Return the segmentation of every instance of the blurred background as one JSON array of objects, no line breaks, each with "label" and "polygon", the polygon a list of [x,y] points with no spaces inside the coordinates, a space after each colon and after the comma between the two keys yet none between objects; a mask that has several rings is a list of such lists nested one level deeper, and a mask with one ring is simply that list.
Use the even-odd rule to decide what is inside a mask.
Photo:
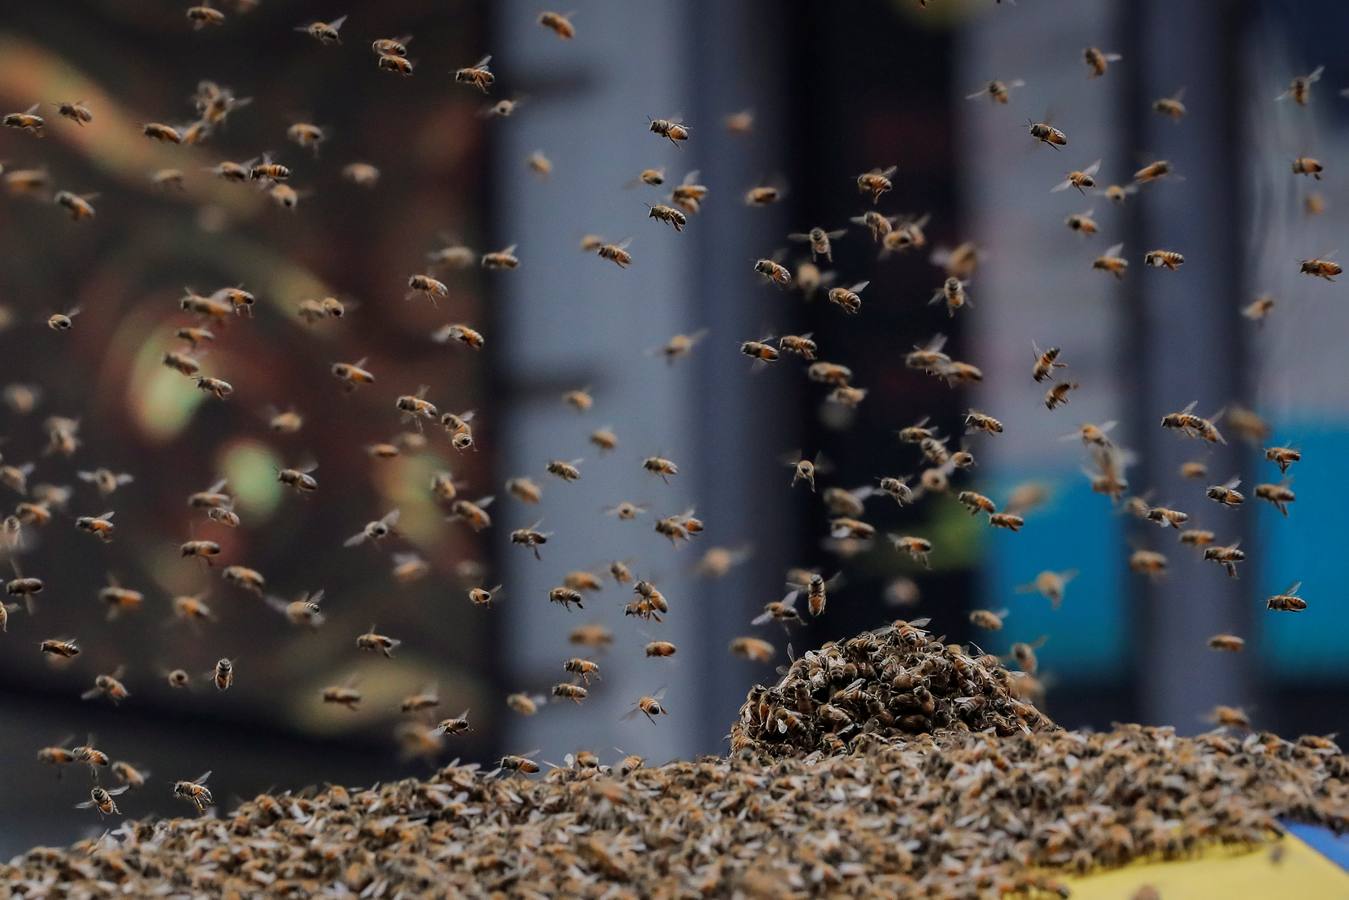
[{"label": "blurred background", "polygon": [[[209,770],[218,801],[326,781],[361,785],[533,749],[552,763],[579,749],[663,759],[717,752],[746,690],[796,653],[898,618],[932,617],[935,630],[996,653],[1039,638],[1045,710],[1067,727],[1140,719],[1198,732],[1215,703],[1243,706],[1260,728],[1327,733],[1348,725],[1338,459],[1349,446],[1344,288],[1298,275],[1297,260],[1334,251],[1347,223],[1348,64],[1340,46],[1349,8],[1332,0],[992,1],[874,0],[850,4],[633,0],[579,0],[570,42],[537,25],[537,4],[390,1],[358,11],[312,2],[219,3],[225,24],[193,32],[180,4],[75,1],[10,10],[0,23],[0,108],[16,113],[40,102],[47,137],[0,129],[4,171],[44,170],[45,188],[0,190],[0,368],[3,465],[35,464],[27,485],[70,485],[73,495],[45,528],[26,527],[17,566],[47,583],[34,615],[13,611],[0,651],[0,857],[98,830],[81,767],[53,770],[36,753],[71,736],[152,772],[147,786],[118,799],[125,814],[176,813],[167,782]],[[788,460],[823,453],[820,486],[856,487],[921,468],[894,430],[923,418],[953,436],[970,406],[1001,418],[1005,434],[969,440],[979,465],[959,482],[1000,502],[1033,485],[1047,497],[1017,534],[992,530],[947,496],[905,509],[871,500],[872,547],[831,543],[819,494],[791,487]],[[1192,523],[1248,551],[1238,581],[1089,488],[1077,425],[1110,420],[1138,461],[1128,472],[1131,492],[1193,513]],[[254,316],[228,320],[199,361],[236,390],[221,404],[160,363],[184,324],[178,298],[236,284],[258,296]],[[850,229],[834,246],[838,284],[869,280],[860,317],[763,283],[752,264],[782,248],[791,267],[809,254],[784,236],[816,226]],[[759,369],[737,351],[742,340],[806,332],[869,393],[855,411],[831,403],[795,360]],[[567,571],[603,571],[616,559],[658,584],[673,608],[661,624],[624,617],[629,590],[611,583],[575,611],[544,599]],[[880,212],[929,217],[926,247],[885,257],[851,218],[872,207],[854,186],[858,172],[898,165]],[[782,593],[788,565],[845,574],[823,618],[790,631],[749,621]],[[1260,448],[1276,442],[1303,449],[1290,516],[1254,499],[1231,511],[1203,499],[1203,487],[1240,474],[1244,489],[1280,479]],[[252,98],[198,146],[157,145],[140,134],[144,122],[188,123],[202,78]],[[518,244],[519,270],[442,270],[449,298],[404,300],[408,275],[428,270],[427,253],[459,241],[482,253]],[[1213,448],[1156,427],[1158,419],[1196,399],[1199,412],[1253,410],[1267,429]],[[1163,157],[1184,177],[1149,186],[1123,204],[1048,188],[1100,157],[1102,186]],[[255,567],[282,599],[324,588],[324,627],[305,630],[218,576],[229,563]],[[668,189],[630,185],[643,168],[664,168],[668,186],[695,169],[710,193],[682,235],[645,217]],[[549,694],[569,655],[595,656],[603,673],[580,708],[553,698],[528,718],[506,708],[507,693]],[[296,209],[204,170],[267,152],[293,169]],[[929,256],[971,240],[980,251],[967,309],[953,318],[925,302],[946,275]],[[442,411],[473,411],[474,450],[456,452],[438,424],[418,435],[393,404],[422,385]],[[955,388],[903,365],[904,352],[944,332],[949,355],[982,368],[982,382]],[[434,684],[441,718],[469,708],[472,733],[439,741],[396,711],[401,698]],[[1033,343],[1064,347],[1072,403],[1051,414],[1030,374]],[[495,495],[492,529],[471,532],[428,489],[446,470],[469,498]],[[227,477],[242,527],[220,528],[184,500]],[[371,40],[410,34],[411,79],[377,71]],[[652,520],[694,508],[707,531],[677,550],[651,529]],[[141,610],[107,622],[97,592],[113,578],[146,594]],[[1060,608],[1018,588],[1043,571],[1076,571]],[[78,419],[81,444],[72,457],[46,453],[49,416]],[[401,532],[378,549],[342,541],[394,507]],[[632,240],[626,271],[579,249],[585,234]],[[276,469],[317,460],[320,491],[300,497],[276,482]],[[892,550],[886,532],[926,535],[935,545],[930,571]],[[121,664],[131,697],[117,707],[79,694]],[[1311,608],[1296,617],[1266,614],[1263,599],[1298,580]],[[487,98],[449,74],[491,52],[496,84]],[[96,219],[77,223],[50,200],[56,189],[95,194]],[[364,358],[378,383],[345,394],[327,368]],[[353,638],[371,626],[404,641],[392,660],[357,651]],[[446,323],[467,322],[487,336],[481,352],[429,338]],[[1143,547],[1166,553],[1170,571],[1155,581],[1129,571],[1129,554]],[[293,27],[347,13],[340,46],[323,46]],[[1293,78],[1323,65],[1308,108],[1274,100]],[[678,148],[646,130],[648,116],[686,120],[694,137]],[[36,650],[48,637],[78,637],[81,656],[54,668]],[[193,624],[173,616],[171,597],[203,594],[215,620]],[[1070,137],[1062,153],[1028,139],[1025,121],[1050,119]],[[622,718],[639,696],[665,688],[669,719]],[[72,517],[116,510],[111,544],[75,530]],[[752,664],[726,649],[741,634],[771,641],[774,661]],[[106,498],[77,475],[101,466],[136,478]],[[299,304],[329,296],[347,304],[344,318],[305,324]],[[1161,245],[1186,254],[1178,274],[1143,269],[1142,252]],[[1132,269],[1118,282],[1089,263],[1121,240]],[[286,141],[287,126],[305,120],[327,131],[317,155]],[[542,562],[509,542],[509,530],[543,520]],[[321,688],[350,681],[364,694],[356,711],[321,703]],[[598,651],[568,643],[583,622],[610,628],[614,645]],[[215,569],[178,556],[192,536],[223,545]],[[1010,610],[1001,633],[974,632],[966,616],[974,608]],[[971,95],[993,79],[1026,81],[1004,106]],[[222,694],[203,676],[221,656],[236,660],[237,683]],[[1123,54],[1102,79],[1087,79],[1085,46]],[[430,570],[415,581],[395,579],[393,553],[418,553]],[[693,353],[668,365],[656,347],[706,329]],[[507,495],[504,481],[525,475],[544,488],[537,506]],[[1329,164],[1321,181],[1291,176],[1289,161],[1306,153]],[[1246,637],[1244,655],[1212,654],[1204,642],[1219,631]],[[269,431],[267,406],[303,414],[297,435]],[[58,116],[52,103],[82,99],[95,116],[84,128]],[[548,460],[585,458],[576,484],[544,474]],[[752,209],[741,198],[762,183],[783,188],[781,203]],[[1177,123],[1150,108],[1183,87],[1188,114]],[[640,469],[656,453],[680,465],[669,486]],[[658,636],[680,647],[670,660],[644,659],[642,645]],[[505,585],[492,609],[472,606],[468,587]],[[650,506],[634,523],[603,514],[622,499]],[[380,169],[374,188],[343,179],[353,161]],[[1263,323],[1240,314],[1262,292],[1278,301]],[[1100,233],[1074,235],[1063,218],[1091,210]],[[601,456],[587,435],[608,425],[619,447]],[[194,675],[191,689],[170,690],[162,673],[179,667]],[[79,307],[72,331],[50,331],[47,316]],[[481,114],[499,98],[522,100],[509,119]],[[561,401],[576,388],[595,397],[584,414]],[[166,167],[182,170],[181,190],[151,182]],[[1208,480],[1182,479],[1184,461],[1204,461]],[[526,165],[536,151],[552,162],[546,179]],[[398,444],[396,458],[372,458],[368,446]],[[736,564],[709,573],[713,548]],[[750,110],[748,132],[724,121]],[[1,487],[5,509],[27,498]]]}]

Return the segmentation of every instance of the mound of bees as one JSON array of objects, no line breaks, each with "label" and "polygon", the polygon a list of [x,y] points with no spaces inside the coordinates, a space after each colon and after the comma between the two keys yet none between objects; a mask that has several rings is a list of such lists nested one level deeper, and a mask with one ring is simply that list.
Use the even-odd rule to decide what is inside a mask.
[{"label": "mound of bees", "polygon": [[[579,752],[538,779],[521,776],[540,769],[524,757],[506,757],[494,772],[452,762],[424,781],[411,779],[365,788],[330,787],[255,797],[224,817],[126,821],[116,830],[65,849],[39,847],[0,868],[0,891],[10,896],[272,895],[530,897],[805,897],[825,891],[857,897],[1067,895],[1063,873],[1082,874],[1141,858],[1179,860],[1215,844],[1250,849],[1279,835],[1281,816],[1349,829],[1349,762],[1329,738],[1306,736],[1290,742],[1272,734],[1221,730],[1186,739],[1163,727],[1125,726],[1093,735],[1056,729],[1026,703],[996,714],[1002,694],[995,688],[982,719],[960,712],[955,688],[944,688],[928,719],[950,720],[932,731],[870,728],[850,740],[850,753],[809,752],[774,760],[749,752],[651,767],[633,755],[605,764],[592,752]],[[985,675],[949,675],[953,686],[1000,670],[972,660],[960,664],[914,628],[912,649],[899,651],[884,641],[858,657],[881,670],[938,659]],[[795,663],[783,683],[801,684],[815,662]]]},{"label": "mound of bees", "polygon": [[888,740],[926,733],[990,731],[1000,736],[1056,730],[1055,724],[1024,698],[1031,677],[1007,670],[995,656],[971,657],[962,646],[939,641],[922,628],[923,620],[915,623],[898,622],[838,643],[831,642],[794,660],[774,687],[754,686],[731,729],[731,748],[777,755],[802,751],[844,752],[861,740],[877,737]]}]

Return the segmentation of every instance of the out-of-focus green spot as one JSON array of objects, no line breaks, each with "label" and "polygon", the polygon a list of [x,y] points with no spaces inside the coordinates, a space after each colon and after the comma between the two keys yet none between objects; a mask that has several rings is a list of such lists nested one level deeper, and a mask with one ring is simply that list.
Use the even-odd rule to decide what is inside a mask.
[{"label": "out-of-focus green spot", "polygon": [[938,570],[960,569],[973,567],[981,558],[986,528],[986,516],[971,516],[963,506],[954,502],[938,504],[927,530],[919,530],[914,533],[927,537],[932,541],[934,548],[931,555],[932,567]]},{"label": "out-of-focus green spot", "polygon": [[193,387],[192,383],[183,376],[162,366],[155,341],[146,340],[146,348],[139,353],[129,381],[129,404],[132,413],[143,434],[149,439],[159,442],[169,441],[185,428],[197,407],[202,403],[205,395]]},{"label": "out-of-focus green spot", "polygon": [[268,518],[281,501],[281,486],[275,476],[281,460],[266,446],[255,441],[239,440],[231,443],[222,451],[219,466],[222,476],[227,478],[239,510],[251,518]]}]

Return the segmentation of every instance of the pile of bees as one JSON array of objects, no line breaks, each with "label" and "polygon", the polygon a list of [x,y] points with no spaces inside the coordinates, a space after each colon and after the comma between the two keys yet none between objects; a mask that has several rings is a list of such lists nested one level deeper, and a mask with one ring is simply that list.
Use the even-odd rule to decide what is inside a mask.
[{"label": "pile of bees", "polygon": [[1055,730],[1054,724],[1025,699],[1018,698],[1029,686],[1030,676],[1009,672],[995,656],[970,657],[960,645],[942,643],[924,631],[919,623],[901,622],[836,643],[832,642],[795,660],[773,687],[754,686],[731,730],[731,749],[770,753],[812,751],[839,753],[874,738],[892,739],[919,734],[957,731],[988,732],[1003,736]]}]

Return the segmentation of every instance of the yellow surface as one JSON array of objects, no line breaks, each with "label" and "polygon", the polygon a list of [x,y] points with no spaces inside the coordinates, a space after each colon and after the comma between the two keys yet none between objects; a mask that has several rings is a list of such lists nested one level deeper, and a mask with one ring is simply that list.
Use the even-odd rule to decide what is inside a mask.
[{"label": "yellow surface", "polygon": [[[1073,900],[1129,900],[1140,887],[1151,884],[1163,900],[1177,900],[1181,898],[1227,898],[1231,900],[1287,898],[1291,900],[1349,900],[1349,874],[1300,840],[1290,835],[1279,841],[1239,855],[1219,848],[1193,860],[1137,863],[1104,873],[1080,878],[1061,878],[1071,888]],[[1272,862],[1271,851],[1276,846],[1283,850],[1279,863]]]}]

